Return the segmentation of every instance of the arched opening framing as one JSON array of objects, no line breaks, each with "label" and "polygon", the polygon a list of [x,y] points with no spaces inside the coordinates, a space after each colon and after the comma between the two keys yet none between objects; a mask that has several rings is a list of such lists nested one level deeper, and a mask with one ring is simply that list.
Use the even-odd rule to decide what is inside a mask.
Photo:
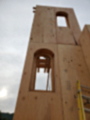
[{"label": "arched opening framing", "polygon": [[54,56],[53,52],[47,49],[41,49],[37,51],[36,51],[34,55],[33,67],[32,72],[30,86],[30,90],[41,91],[54,91]]}]

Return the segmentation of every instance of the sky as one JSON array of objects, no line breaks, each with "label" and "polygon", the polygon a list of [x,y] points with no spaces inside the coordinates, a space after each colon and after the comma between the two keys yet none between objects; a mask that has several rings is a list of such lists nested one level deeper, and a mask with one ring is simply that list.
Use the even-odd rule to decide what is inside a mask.
[{"label": "sky", "polygon": [[60,7],[62,7],[73,8],[75,12],[77,19],[81,29],[82,30],[85,24],[90,24],[90,0],[47,0],[0,0],[0,110],[3,112],[9,112],[11,113],[15,111],[15,108],[17,97],[20,84],[25,59],[30,35],[31,29],[32,24],[34,15],[33,11],[33,7],[34,7],[37,5]]}]

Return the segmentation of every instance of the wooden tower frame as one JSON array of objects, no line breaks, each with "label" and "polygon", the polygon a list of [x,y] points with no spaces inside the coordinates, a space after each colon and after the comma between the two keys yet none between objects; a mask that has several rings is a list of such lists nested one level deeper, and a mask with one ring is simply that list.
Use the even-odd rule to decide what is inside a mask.
[{"label": "wooden tower frame", "polygon": [[[17,101],[15,112],[13,120],[79,120],[79,113],[77,101],[77,87],[76,83],[79,79],[81,83],[82,84],[89,87],[90,85],[90,26],[85,26],[85,27],[82,33],[81,32],[76,18],[74,12],[72,8],[60,8],[44,6],[36,6],[34,9],[35,14],[30,38],[27,53],[25,64],[23,72],[22,77],[20,88]],[[47,84],[46,90],[35,90],[36,71],[37,69],[38,73],[40,68],[44,68],[44,72],[48,74],[49,74],[50,69],[52,70],[51,75],[51,81],[52,83],[51,90],[48,90],[48,81]],[[57,22],[56,20],[57,16],[61,16],[65,17],[67,23],[67,27],[65,27],[57,26]],[[90,115],[86,114],[87,120],[90,120]],[[44,59],[40,59],[40,55],[44,57]],[[84,93],[86,93],[85,91],[84,89]]]}]

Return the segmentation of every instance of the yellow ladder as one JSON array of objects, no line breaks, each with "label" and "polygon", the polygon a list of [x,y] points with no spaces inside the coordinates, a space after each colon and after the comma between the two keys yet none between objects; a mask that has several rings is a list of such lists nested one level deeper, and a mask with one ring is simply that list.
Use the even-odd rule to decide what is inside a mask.
[{"label": "yellow ladder", "polygon": [[[90,113],[90,109],[86,108],[84,108],[83,101],[84,98],[85,100],[86,98],[87,102],[86,104],[90,104],[89,100],[90,102],[90,97],[83,95],[82,96],[81,87],[88,89],[90,89],[90,88],[82,85],[80,87],[80,81],[78,79],[77,84],[78,91],[77,94],[78,98],[77,96],[78,101],[78,105],[79,113],[80,120],[86,120],[85,113],[86,112]],[[83,99],[82,100],[82,98],[83,98]]]},{"label": "yellow ladder", "polygon": [[80,120],[86,120],[85,115],[83,102],[82,97],[81,89],[80,85],[80,81],[77,81],[77,86],[78,90],[77,94],[78,104],[79,114]]}]

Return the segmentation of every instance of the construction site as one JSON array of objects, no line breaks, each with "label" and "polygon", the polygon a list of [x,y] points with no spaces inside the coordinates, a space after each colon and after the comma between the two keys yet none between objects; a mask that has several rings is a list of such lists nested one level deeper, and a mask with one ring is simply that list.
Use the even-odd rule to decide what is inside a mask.
[{"label": "construction site", "polygon": [[[26,58],[21,81],[15,112],[13,120],[90,120],[90,25],[85,25],[83,31],[81,31],[76,17],[73,9],[71,8],[52,7],[44,6],[37,6],[33,8],[34,12],[34,18],[28,46]],[[66,22],[66,27],[58,26],[57,23],[57,17],[64,17]],[[38,79],[38,74],[42,71],[43,76],[42,79]],[[43,85],[40,83],[44,83]]]}]

